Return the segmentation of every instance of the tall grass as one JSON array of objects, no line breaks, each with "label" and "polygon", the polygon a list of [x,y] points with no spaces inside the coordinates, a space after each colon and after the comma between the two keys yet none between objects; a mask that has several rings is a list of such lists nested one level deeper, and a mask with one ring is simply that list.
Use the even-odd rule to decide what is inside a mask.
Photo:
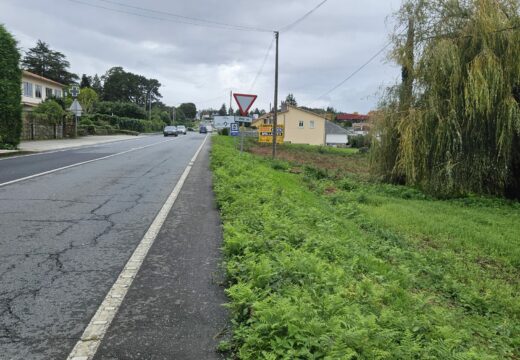
[{"label": "tall grass", "polygon": [[482,199],[449,201],[433,200],[418,191],[403,187],[362,183],[347,177],[341,180],[314,175],[319,172],[291,174],[286,166],[247,154],[238,157],[229,138],[214,138],[212,158],[216,194],[224,222],[224,246],[233,329],[232,341],[226,345],[234,357],[245,359],[517,359],[520,355],[520,303],[517,298],[520,288],[518,278],[520,266],[518,247],[520,230],[518,206],[503,201]]}]

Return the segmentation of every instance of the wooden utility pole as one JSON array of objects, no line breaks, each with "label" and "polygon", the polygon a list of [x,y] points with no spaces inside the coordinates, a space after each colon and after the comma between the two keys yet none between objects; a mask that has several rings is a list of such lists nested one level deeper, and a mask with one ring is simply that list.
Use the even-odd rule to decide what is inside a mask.
[{"label": "wooden utility pole", "polygon": [[[230,110],[232,107],[232,93],[233,93],[231,89],[230,92],[230,99],[229,103],[228,116],[230,112]],[[234,113],[230,114],[234,116]]]},{"label": "wooden utility pole", "polygon": [[276,48],[275,61],[275,79],[274,102],[273,124],[272,131],[272,158],[275,159],[276,157],[277,135],[277,115],[278,93],[278,74],[279,40],[279,32],[275,31]]}]

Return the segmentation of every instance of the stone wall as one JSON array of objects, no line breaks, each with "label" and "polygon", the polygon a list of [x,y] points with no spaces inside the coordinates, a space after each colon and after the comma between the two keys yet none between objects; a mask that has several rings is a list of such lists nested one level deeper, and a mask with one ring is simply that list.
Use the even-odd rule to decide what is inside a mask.
[{"label": "stone wall", "polygon": [[34,140],[57,139],[73,136],[74,132],[74,124],[66,120],[61,123],[56,125],[52,124],[48,124],[42,121],[35,119],[30,119],[27,112],[23,112],[23,124],[22,131],[21,140]]}]

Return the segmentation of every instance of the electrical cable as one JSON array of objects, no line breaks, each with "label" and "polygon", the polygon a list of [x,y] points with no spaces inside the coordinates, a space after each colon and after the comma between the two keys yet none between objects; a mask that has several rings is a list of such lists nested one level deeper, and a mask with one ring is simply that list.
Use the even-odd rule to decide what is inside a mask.
[{"label": "electrical cable", "polygon": [[241,31],[258,32],[273,32],[270,30],[253,28],[249,28],[233,25],[228,24],[211,22],[200,20],[195,20],[199,22],[180,19],[170,19],[162,17],[155,16],[119,9],[112,8],[83,1],[79,0],[68,0],[68,1],[80,4],[91,7],[96,8],[102,9],[114,12],[127,14],[145,18],[167,22],[187,24],[190,25],[205,27],[215,28],[227,30]]},{"label": "electrical cable", "polygon": [[335,86],[317,98],[316,100],[319,100],[323,98],[340,87],[356,75],[367,66],[382,53],[394,42],[388,42],[386,45],[375,54],[367,61],[348,76],[343,80]]},{"label": "electrical cable", "polygon": [[[370,58],[364,63],[339,83],[329,90],[314,100],[319,100],[336,90],[356,75],[367,66],[382,53],[394,42],[390,41],[387,43]],[[408,30],[408,26],[406,26],[400,33],[399,31],[399,35],[403,34],[404,32]]]},{"label": "electrical cable", "polygon": [[281,32],[285,32],[290,30],[298,24],[304,20],[313,13],[319,8],[327,2],[329,0],[323,0],[322,2],[317,5],[312,9],[304,15],[292,23],[288,25],[287,25],[280,29]]},{"label": "electrical cable", "polygon": [[263,72],[265,65],[273,47],[275,39],[274,36],[264,57],[263,61],[260,68],[255,77],[250,87],[250,92],[254,88],[258,79],[261,75]]},{"label": "electrical cable", "polygon": [[177,18],[199,22],[203,24],[210,24],[228,27],[236,28],[237,30],[250,31],[268,32],[272,32],[272,30],[248,26],[246,25],[232,24],[197,18],[173,13],[165,11],[161,11],[142,7],[129,5],[118,1],[110,0],[98,0],[98,1],[107,3],[119,6],[148,12],[158,14],[165,15]]}]

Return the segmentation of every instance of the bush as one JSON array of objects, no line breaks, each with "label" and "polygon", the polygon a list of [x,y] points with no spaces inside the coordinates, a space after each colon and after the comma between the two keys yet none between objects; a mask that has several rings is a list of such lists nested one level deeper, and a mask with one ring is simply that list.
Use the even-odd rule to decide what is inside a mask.
[{"label": "bush", "polygon": [[62,122],[65,112],[59,103],[51,99],[39,104],[31,113],[30,116],[33,117],[36,115],[40,115],[40,118],[46,119],[48,123],[53,124],[57,124]]},{"label": "bush", "polygon": [[147,117],[146,111],[141,107],[133,103],[127,102],[118,102],[104,101],[97,103],[94,107],[93,112],[98,114],[113,115],[120,117],[132,118],[137,119],[146,119]]},{"label": "bush", "polygon": [[225,136],[229,136],[229,130],[228,128],[224,128],[218,131],[219,135]]},{"label": "bush", "polygon": [[358,136],[350,137],[349,140],[349,144],[354,148],[358,148],[358,149],[371,147],[370,146],[370,137],[367,135],[356,135]]},{"label": "bush", "polygon": [[22,71],[19,66],[20,56],[16,41],[3,25],[0,25],[0,148],[14,148],[19,144],[22,126],[21,84]]}]

